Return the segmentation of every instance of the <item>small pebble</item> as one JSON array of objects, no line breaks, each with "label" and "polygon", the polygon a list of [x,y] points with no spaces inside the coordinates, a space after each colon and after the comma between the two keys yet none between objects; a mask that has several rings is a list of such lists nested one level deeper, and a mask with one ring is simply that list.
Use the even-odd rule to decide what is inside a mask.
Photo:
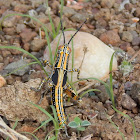
[{"label": "small pebble", "polygon": [[44,0],[30,0],[32,7],[35,7],[33,8],[38,7],[43,4],[44,4]]},{"label": "small pebble", "polygon": [[102,29],[98,28],[100,29],[95,29],[93,33],[93,35],[99,38],[101,34],[102,34],[107,31],[105,30],[107,29]]},{"label": "small pebble", "polygon": [[0,75],[0,88],[6,84],[6,80]]},{"label": "small pebble", "polygon": [[140,19],[136,17],[135,17],[131,19],[134,23],[137,23]]},{"label": "small pebble", "polygon": [[21,12],[19,13],[24,13],[28,12],[28,11],[31,7],[31,6],[19,3],[18,5],[16,1],[16,5],[14,7],[14,11]]},{"label": "small pebble", "polygon": [[4,31],[6,35],[14,35],[16,31],[15,32],[15,28],[4,28],[3,31]]},{"label": "small pebble", "polygon": [[124,84],[124,89],[127,90],[131,90],[133,84],[131,84],[133,83],[129,81]]},{"label": "small pebble", "polygon": [[21,37],[23,42],[25,43],[31,41],[36,35],[37,37],[37,33],[33,31],[30,29],[27,28],[23,30],[20,34]]},{"label": "small pebble", "polygon": [[[2,27],[11,28],[9,27],[14,27],[16,22],[17,22],[17,20],[15,16],[11,16],[13,17],[6,18],[3,22],[2,25],[4,26]],[[13,12],[11,13],[9,12],[8,14],[13,14]]]},{"label": "small pebble", "polygon": [[127,129],[125,129],[128,134],[132,134],[133,130],[133,127],[131,126],[127,127],[125,128]]},{"label": "small pebble", "polygon": [[70,19],[74,22],[80,22],[81,23],[85,21],[88,17],[84,15],[83,17],[83,14],[77,13],[73,15]]},{"label": "small pebble", "polygon": [[26,51],[29,51],[30,47],[30,43],[25,43],[23,47]]},{"label": "small pebble", "polygon": [[108,31],[104,32],[106,33],[101,34],[101,36],[99,37],[103,42],[107,44],[116,45],[120,42],[120,38],[117,32],[116,32],[112,30]]},{"label": "small pebble", "polygon": [[99,92],[95,91],[96,95],[97,96],[98,96],[101,102],[105,103],[107,99],[108,100],[110,98],[108,94],[104,85],[102,85],[95,88],[99,90],[102,92]]},{"label": "small pebble", "polygon": [[133,37],[132,44],[133,46],[137,46],[140,45],[140,37],[135,37],[134,39]]},{"label": "small pebble", "polygon": [[110,30],[116,29],[120,32],[118,33],[122,33],[124,28],[124,23],[120,21],[116,20],[113,20],[109,21],[109,24]]},{"label": "small pebble", "polygon": [[128,31],[124,31],[122,34],[122,40],[126,41],[127,42],[132,42],[133,38],[132,34]]},{"label": "small pebble", "polygon": [[97,30],[99,28],[106,28],[107,24],[107,22],[103,19],[98,19],[100,20],[96,21],[96,26]]},{"label": "small pebble", "polygon": [[133,56],[135,54],[135,50],[131,47],[127,47],[127,51],[128,55]]},{"label": "small pebble", "polygon": [[16,28],[16,32],[19,33],[21,33],[26,27],[26,25],[24,24],[17,24]]},{"label": "small pebble", "polygon": [[3,70],[4,63],[0,63],[0,71]]},{"label": "small pebble", "polygon": [[126,52],[128,47],[130,47],[130,43],[126,42],[125,42],[121,44],[120,43],[120,48],[124,51]]},{"label": "small pebble", "polygon": [[[107,8],[101,8],[99,11],[98,10],[96,10],[97,13],[96,14],[94,14],[94,18],[95,18],[95,20],[104,19],[104,20],[109,21],[111,19],[111,12],[110,12],[110,9]],[[98,11],[98,12],[97,11]]]},{"label": "small pebble", "polygon": [[37,52],[43,48],[47,43],[45,39],[35,39],[31,42],[31,46],[30,49],[35,52]]},{"label": "small pebble", "polygon": [[126,109],[131,110],[137,106],[137,105],[133,99],[128,95],[124,93],[122,95],[122,105],[124,109]]},{"label": "small pebble", "polygon": [[132,111],[135,115],[136,114],[139,112],[138,107],[136,107],[132,109]]},{"label": "small pebble", "polygon": [[136,82],[138,83],[134,83],[131,89],[130,94],[130,95],[134,101],[135,100],[138,104],[139,106],[140,104],[140,82]]},{"label": "small pebble", "polygon": [[11,52],[7,50],[3,50],[5,51],[2,51],[2,55],[4,58],[12,54],[11,53]]},{"label": "small pebble", "polygon": [[139,46],[134,46],[133,48],[135,51],[139,51]]},{"label": "small pebble", "polygon": [[14,77],[10,75],[11,76],[6,77],[6,81],[8,85],[13,85],[14,81],[15,83],[15,78]]},{"label": "small pebble", "polygon": [[[12,49],[10,50],[11,54],[17,55],[22,54],[22,52],[18,50],[14,49]],[[18,48],[21,48],[20,44],[15,42],[16,43],[13,43],[14,46]]]},{"label": "small pebble", "polygon": [[4,62],[3,61],[3,58],[1,54],[0,56],[0,63]]},{"label": "small pebble", "polygon": [[112,8],[113,4],[114,6],[115,0],[101,0],[101,6],[104,8]]},{"label": "small pebble", "polygon": [[112,116],[115,112],[114,110],[110,108],[107,112],[108,114],[108,115]]},{"label": "small pebble", "polygon": [[63,12],[66,17],[70,17],[74,15],[76,13],[74,9],[64,6],[63,8]]},{"label": "small pebble", "polygon": [[45,13],[47,8],[46,7],[45,5],[39,5],[39,6],[36,10],[36,12],[39,12],[37,13],[41,12]]},{"label": "small pebble", "polygon": [[137,7],[134,13],[135,16],[139,18],[140,18],[140,7]]}]

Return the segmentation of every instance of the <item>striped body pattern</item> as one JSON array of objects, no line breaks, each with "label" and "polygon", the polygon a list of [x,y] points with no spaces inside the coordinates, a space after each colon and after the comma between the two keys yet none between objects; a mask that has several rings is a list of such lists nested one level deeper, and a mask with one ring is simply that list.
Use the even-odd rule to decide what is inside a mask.
[{"label": "striped body pattern", "polygon": [[70,51],[70,48],[66,45],[64,46],[59,46],[57,55],[56,60],[54,67],[54,71],[52,76],[53,86],[51,90],[52,98],[52,104],[55,106],[59,121],[60,121],[60,125],[61,125],[66,123],[66,119],[63,106],[63,89],[66,84],[67,78],[68,63]]},{"label": "striped body pattern", "polygon": [[[44,60],[43,62],[43,66],[45,66],[47,65],[52,68],[52,70],[51,75],[47,78],[46,78],[42,81],[40,85],[37,89],[33,88],[30,88],[36,91],[40,91],[43,85],[47,80],[48,86],[51,90],[52,104],[55,106],[59,122],[60,122],[60,125],[65,126],[66,122],[66,119],[64,111],[63,102],[63,90],[65,89],[66,94],[70,97],[71,97],[75,100],[79,99],[78,98],[78,96],[76,96],[75,92],[67,82],[67,72],[78,72],[77,78],[79,78],[79,69],[76,69],[68,70],[68,65],[69,57],[71,50],[67,44],[61,46],[59,46],[55,62],[56,63],[52,66],[49,62],[50,61]],[[41,98],[39,102],[40,104],[45,94],[45,92],[44,91],[41,95]]]},{"label": "striped body pattern", "polygon": [[[75,36],[82,26],[87,20],[87,18],[83,23],[77,30],[73,36],[71,38],[67,44],[65,42],[65,38],[62,23],[62,21],[60,20],[62,31],[64,39],[64,45],[59,46],[58,49],[57,55],[55,60],[55,64],[53,65],[50,64],[49,61],[45,60],[44,59],[43,64],[44,66],[48,65],[52,70],[51,75],[43,80],[40,85],[37,89],[33,88],[30,88],[36,91],[40,91],[43,84],[47,81],[48,85],[49,88],[50,86],[52,99],[52,104],[55,106],[57,114],[60,123],[60,127],[62,125],[63,127],[66,126],[66,117],[64,112],[63,101],[63,91],[64,89],[66,93],[70,98],[71,96],[74,100],[78,100],[79,99],[78,96],[76,96],[75,92],[67,82],[67,73],[70,72],[77,72],[77,79],[81,79],[79,78],[80,70],[78,69],[74,69],[68,70],[68,65],[69,57],[71,50],[69,47],[69,45],[73,38]],[[39,102],[39,104],[42,100],[44,96],[46,91],[41,94],[41,98]]]}]

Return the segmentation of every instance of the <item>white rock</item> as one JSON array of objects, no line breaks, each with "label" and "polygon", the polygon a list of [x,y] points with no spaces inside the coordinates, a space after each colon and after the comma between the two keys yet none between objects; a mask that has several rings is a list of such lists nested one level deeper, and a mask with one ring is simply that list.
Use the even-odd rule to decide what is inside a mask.
[{"label": "white rock", "polygon": [[[109,74],[109,66],[111,57],[114,51],[114,50],[110,48],[96,37],[88,33],[82,32],[79,31],[73,40],[74,48],[74,68],[79,68],[82,62],[82,66],[80,69],[80,78],[87,78],[92,77],[97,78],[102,80],[108,76]],[[60,33],[51,43],[52,53],[54,57],[54,55],[59,37]],[[66,43],[68,42],[71,37],[75,32],[76,31],[66,31],[65,33]],[[46,59],[50,61],[48,48],[48,46],[44,52],[44,59]],[[116,70],[117,68],[117,62],[116,58],[114,58],[113,65],[113,70]],[[69,61],[69,69],[73,68],[72,67],[72,53],[71,53]],[[73,74],[73,81],[77,81],[77,74],[75,71]],[[63,45],[63,37],[62,35],[60,41],[59,45]],[[87,51],[84,58],[84,51],[86,49]],[[69,46],[71,48],[72,48],[71,43],[72,45],[72,41]],[[68,75],[69,79],[71,78],[71,75]]]}]

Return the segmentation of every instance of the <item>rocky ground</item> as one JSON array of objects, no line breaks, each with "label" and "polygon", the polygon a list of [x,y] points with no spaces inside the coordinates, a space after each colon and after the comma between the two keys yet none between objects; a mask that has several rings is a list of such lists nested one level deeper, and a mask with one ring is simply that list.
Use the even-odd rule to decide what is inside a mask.
[{"label": "rocky ground", "polygon": [[[121,49],[128,54],[126,56],[127,61],[132,62],[132,67],[130,73],[125,76],[120,71],[114,72],[114,91],[117,108],[122,112],[129,115],[133,120],[135,124],[137,135],[137,140],[140,139],[140,63],[140,20],[140,0],[87,0],[89,1],[79,0],[76,1],[68,0],[64,2],[63,15],[64,28],[76,28],[80,26],[82,22],[84,22],[86,18],[90,18],[82,28],[81,31],[87,32],[97,37],[106,44],[111,46],[117,49]],[[81,140],[122,140],[120,133],[118,131],[109,120],[110,119],[116,124],[124,135],[126,140],[134,140],[133,127],[129,120],[120,114],[116,113],[112,108],[104,86],[100,85],[95,88],[101,90],[101,92],[90,93],[83,97],[82,102],[77,106],[66,109],[66,112],[72,114],[69,119],[70,122],[75,116],[79,116],[83,120],[88,119],[92,125],[87,127],[85,131],[80,134]],[[10,16],[3,21],[0,32],[0,46],[15,46],[19,48],[22,48],[34,55],[38,58],[42,57],[47,44],[45,37],[45,32],[40,28],[40,24],[27,17],[15,16]],[[9,14],[21,13],[22,14],[28,14],[40,20],[50,30],[49,35],[52,42],[53,38],[51,32],[53,31],[48,15],[49,10],[56,29],[58,27],[60,19],[58,15],[58,12],[60,8],[60,2],[55,0],[49,1],[49,8],[46,7],[45,0],[0,0],[0,22],[3,17]],[[5,96],[0,98],[1,102],[5,99],[5,104],[4,108],[7,104],[14,110],[8,114],[4,112],[2,108],[0,108],[0,114],[10,120],[8,124],[12,127],[16,118],[9,115],[13,112],[17,113],[20,109],[20,103],[16,110],[16,105],[12,105],[8,104],[13,98],[8,93],[16,89],[22,91],[30,85],[35,86],[34,83],[39,83],[36,81],[30,81],[37,78],[43,79],[45,75],[38,65],[31,65],[33,66],[28,66],[6,77],[6,89],[2,90]],[[24,64],[25,65],[33,61],[30,57],[17,50],[5,49],[0,49],[0,74],[3,76]],[[31,116],[26,116],[23,110],[29,109],[27,105],[25,109],[21,108],[21,118],[15,130],[18,132],[31,132],[39,126],[44,115],[40,114],[41,119],[39,121],[39,112],[37,116],[35,116],[36,110],[29,115]],[[43,140],[49,131],[53,129],[52,123],[45,127],[47,128],[42,128],[34,134],[41,140]],[[75,140],[76,131],[68,127],[68,135],[72,135],[71,140]],[[67,139],[64,132],[61,132],[60,139]],[[18,96],[17,99],[23,102],[27,101]],[[39,98],[36,93],[36,95],[34,100],[36,103]],[[48,101],[44,101],[43,106],[48,106]],[[121,62],[124,57],[118,60],[118,66]],[[24,88],[20,88],[20,84],[22,84],[25,83]],[[29,139],[33,139],[31,136],[26,134]],[[32,92],[27,90],[26,93]],[[31,94],[30,97],[35,96]],[[86,135],[89,138],[85,138]]]}]

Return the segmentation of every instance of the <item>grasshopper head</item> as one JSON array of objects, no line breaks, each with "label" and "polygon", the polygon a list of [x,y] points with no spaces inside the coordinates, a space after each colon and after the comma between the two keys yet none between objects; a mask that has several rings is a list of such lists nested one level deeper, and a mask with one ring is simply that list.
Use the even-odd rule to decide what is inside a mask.
[{"label": "grasshopper head", "polygon": [[62,45],[58,47],[59,54],[60,53],[64,53],[69,55],[71,52],[71,51],[70,47],[66,44],[67,45]]}]

